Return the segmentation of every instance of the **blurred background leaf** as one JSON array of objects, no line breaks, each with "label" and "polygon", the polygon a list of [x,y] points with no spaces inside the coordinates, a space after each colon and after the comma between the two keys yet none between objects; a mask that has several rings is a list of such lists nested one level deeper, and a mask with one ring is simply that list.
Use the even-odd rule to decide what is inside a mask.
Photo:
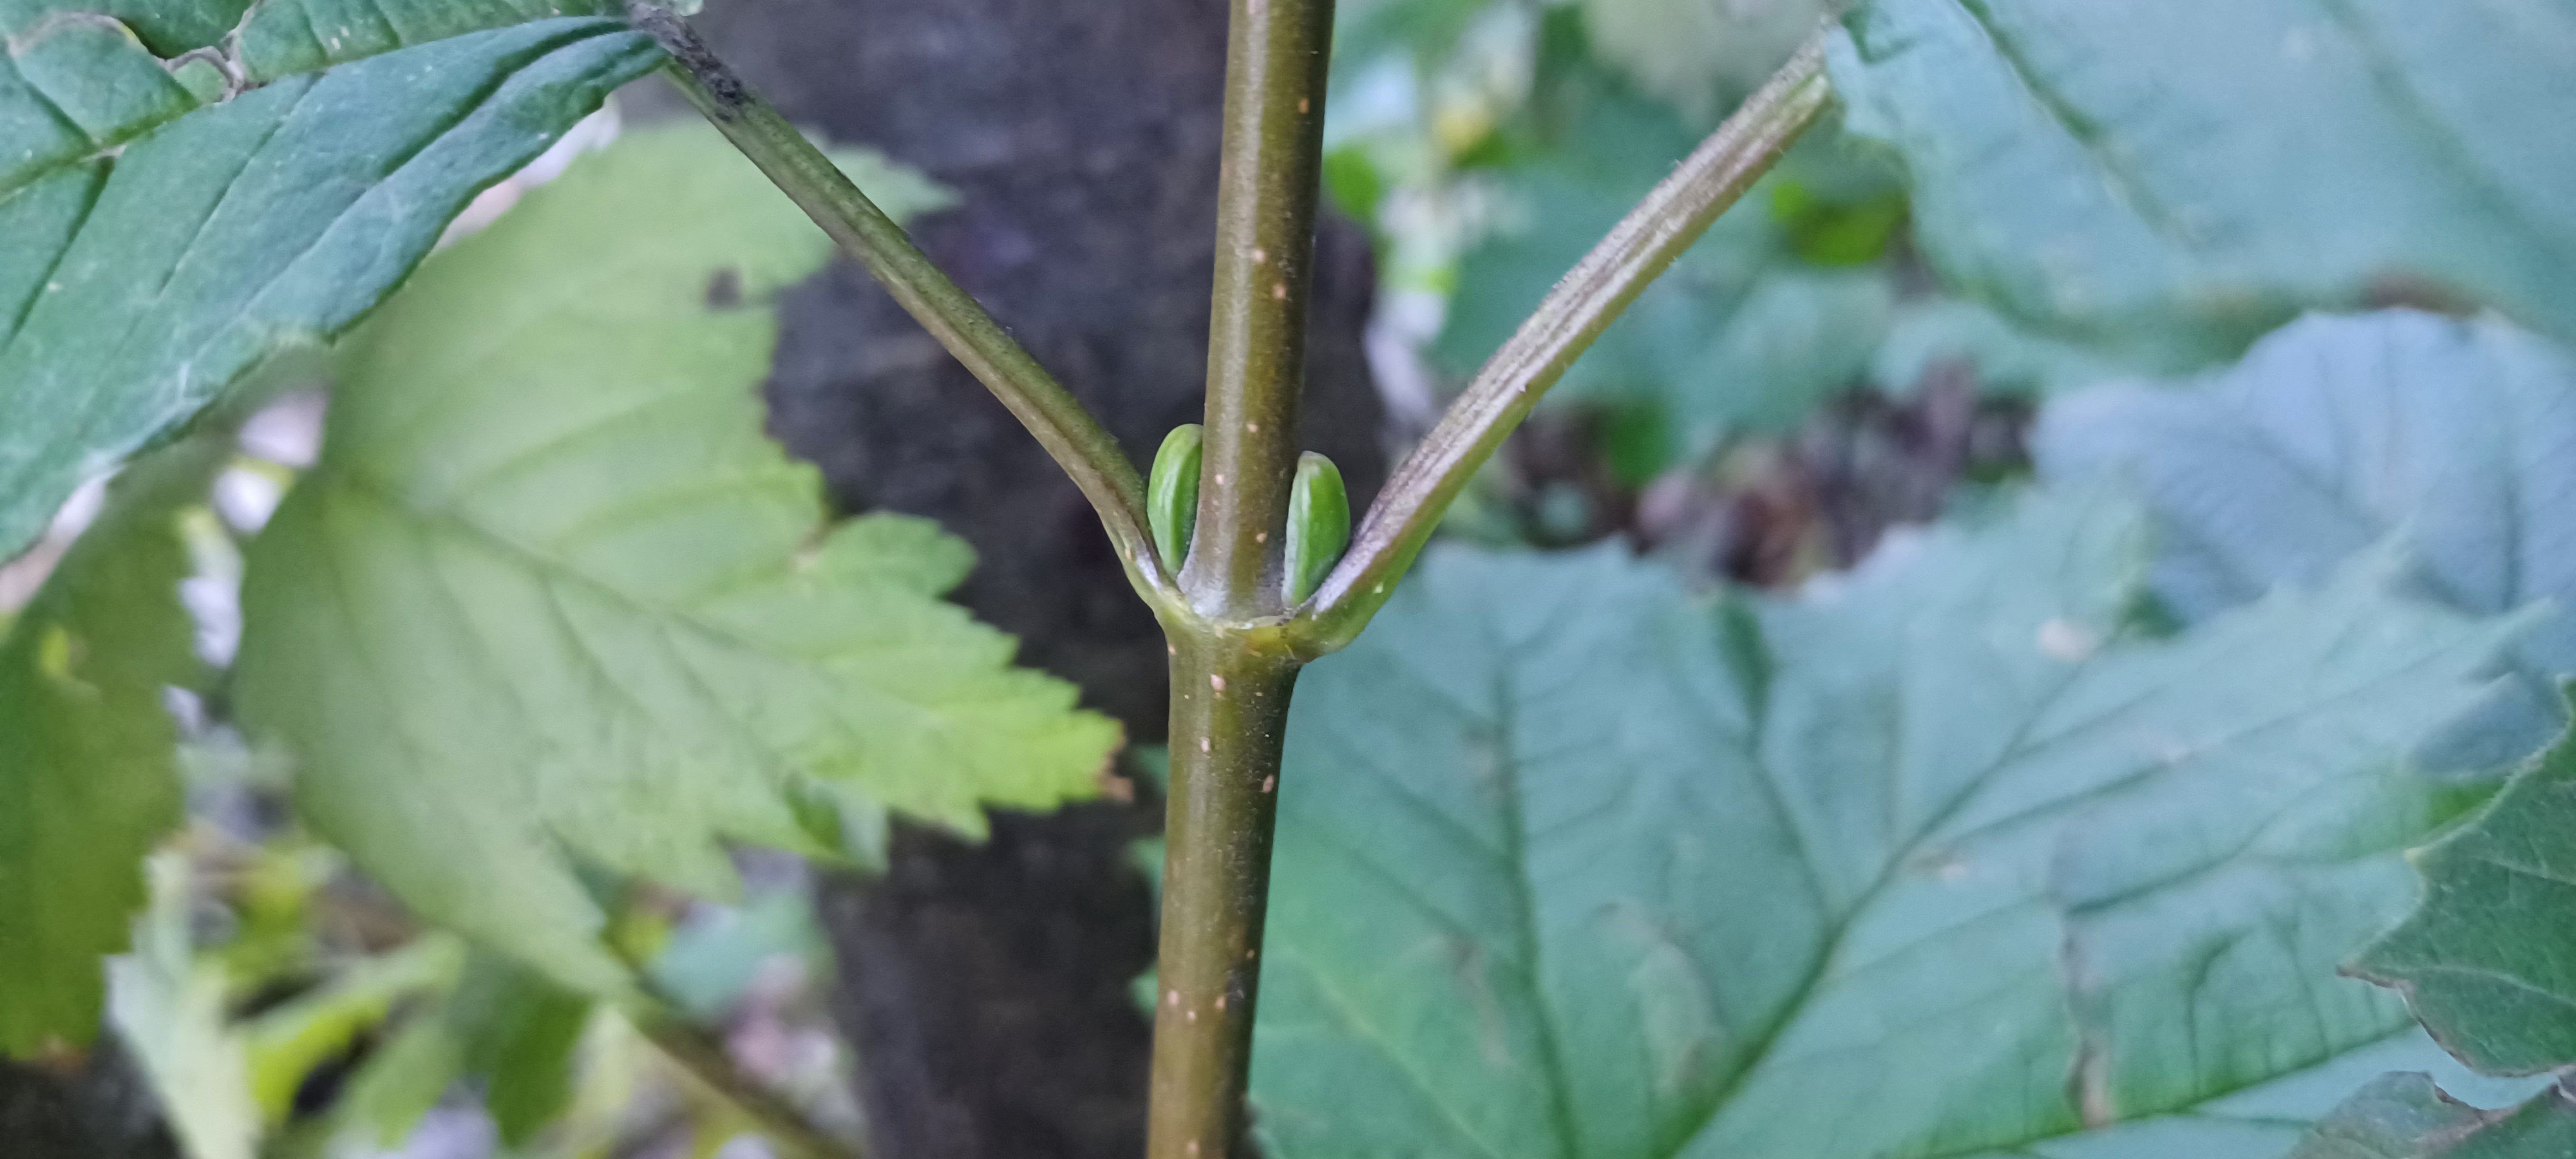
[{"label": "blurred background leaf", "polygon": [[2576,12],[2557,0],[2510,0],[2429,7],[2390,0],[2203,0],[2153,5],[2057,5],[2038,0],[1872,0],[1853,11],[1830,62],[1850,133],[1890,148],[1908,169],[1923,252],[1948,284],[2019,319],[2175,371],[2226,359],[2304,309],[2395,301],[2490,304],[2564,340],[2576,334],[2576,141],[2556,129],[2567,111],[2567,63],[2576,56]]},{"label": "blurred background leaf", "polygon": [[183,820],[174,749],[178,732],[165,707],[165,688],[201,686],[205,673],[178,587],[194,571],[181,520],[198,503],[229,448],[220,440],[202,440],[175,449],[118,481],[97,524],[72,549],[0,643],[0,816],[0,996],[0,1055],[25,1057],[84,1049],[98,1033],[106,995],[102,958],[126,948],[130,923],[147,898],[142,859]]},{"label": "blurred background leaf", "polygon": [[2043,468],[2052,478],[2115,473],[2143,485],[2162,523],[2154,590],[2184,622],[2197,622],[2282,586],[2317,583],[2357,553],[2394,540],[2418,565],[2425,594],[2472,614],[2491,615],[2542,603],[2549,608],[2517,642],[2504,679],[2475,710],[2428,740],[2427,761],[2435,767],[2476,774],[2510,768],[2562,732],[2567,719],[2559,685],[2576,667],[2576,527],[2564,515],[2576,506],[2576,357],[2499,319],[2461,321],[2408,311],[2308,319],[2267,337],[2236,366],[2195,381],[2118,384],[2061,398],[2047,407],[2034,441]]},{"label": "blurred background leaf", "polygon": [[136,921],[133,952],[109,965],[114,991],[111,1018],[160,1097],[164,1114],[191,1159],[253,1159],[262,1129],[261,1112],[254,1095],[247,1041],[227,1020],[226,978],[219,965],[196,958],[189,925],[192,900],[189,866],[183,857],[162,854],[150,861],[151,905]]},{"label": "blurred background leaf", "polygon": [[1825,0],[1582,0],[1582,10],[1603,58],[1627,71],[1644,89],[1666,99],[1696,123],[1714,124],[1718,116],[1760,85],[1810,35],[1835,6]]}]

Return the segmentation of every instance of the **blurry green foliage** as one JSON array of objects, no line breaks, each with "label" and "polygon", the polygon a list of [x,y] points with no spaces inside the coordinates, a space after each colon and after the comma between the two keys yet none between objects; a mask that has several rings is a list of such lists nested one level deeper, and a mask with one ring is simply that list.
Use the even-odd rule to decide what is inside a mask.
[{"label": "blurry green foliage", "polygon": [[2428,5],[2400,0],[2178,0],[2154,4],[2054,4],[2039,0],[1871,0],[1855,7],[1829,61],[1849,132],[1887,147],[1910,174],[1916,235],[1931,265],[1951,287],[2024,322],[2176,371],[2232,358],[2256,337],[2309,308],[2346,308],[2394,298],[2499,308],[2564,341],[2576,336],[2576,136],[2565,131],[2576,59],[2576,7],[2559,0],[2504,0]]},{"label": "blurry green foliage", "polygon": [[142,859],[182,818],[174,749],[178,732],[164,705],[166,688],[202,686],[204,673],[177,586],[193,569],[180,524],[227,450],[212,440],[177,448],[117,482],[98,521],[72,548],[0,643],[0,964],[0,1055],[26,1057],[87,1047],[99,1030],[106,997],[101,959],[126,947],[129,923],[146,898]]},{"label": "blurry green foliage", "polygon": [[2034,438],[2042,468],[2049,476],[2121,475],[2143,486],[2163,526],[2154,590],[2187,623],[2259,599],[2279,585],[2317,583],[2355,554],[2392,539],[2403,546],[2427,596],[2473,614],[2492,615],[2540,604],[2548,609],[2515,644],[2505,673],[2474,710],[2430,739],[2423,756],[2433,768],[2472,773],[2510,768],[2563,731],[2567,716],[2557,685],[2576,672],[2576,542],[2566,513],[2576,490],[2576,356],[2497,319],[2458,321],[2408,310],[2358,316],[2308,318],[2267,337],[2239,364],[2196,381],[2121,384],[2063,397],[2046,409]]}]

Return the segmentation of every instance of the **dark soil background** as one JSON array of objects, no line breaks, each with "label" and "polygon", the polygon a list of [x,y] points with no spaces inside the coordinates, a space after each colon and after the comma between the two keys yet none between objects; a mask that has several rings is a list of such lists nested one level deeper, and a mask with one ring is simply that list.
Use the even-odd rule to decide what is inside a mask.
[{"label": "dark soil background", "polygon": [[12,1159],[180,1159],[179,1149],[161,1121],[155,1097],[129,1059],[106,1036],[81,1068],[66,1070],[0,1061],[0,1154]]}]

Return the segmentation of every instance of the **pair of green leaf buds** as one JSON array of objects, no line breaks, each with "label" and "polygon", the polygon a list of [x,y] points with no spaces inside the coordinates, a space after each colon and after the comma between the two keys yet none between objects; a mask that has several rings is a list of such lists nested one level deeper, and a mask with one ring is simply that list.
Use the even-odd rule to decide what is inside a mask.
[{"label": "pair of green leaf buds", "polygon": [[[1321,453],[1302,453],[1292,483],[1286,522],[1283,579],[1285,602],[1291,608],[1306,602],[1348,548],[1353,524],[1345,484],[1336,466]],[[1202,425],[1188,424],[1172,430],[1158,450],[1149,475],[1147,497],[1149,527],[1156,548],[1168,568],[1177,575],[1188,554],[1197,519],[1204,437]]]}]

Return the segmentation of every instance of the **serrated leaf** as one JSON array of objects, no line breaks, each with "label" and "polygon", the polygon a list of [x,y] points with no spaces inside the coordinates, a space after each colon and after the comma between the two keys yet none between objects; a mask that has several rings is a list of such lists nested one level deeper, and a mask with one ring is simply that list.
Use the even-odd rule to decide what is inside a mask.
[{"label": "serrated leaf", "polygon": [[703,125],[632,136],[532,194],[496,225],[444,253],[353,342],[318,466],[301,480],[250,553],[239,682],[241,714],[297,753],[296,800],[307,819],[414,907],[583,990],[621,989],[627,974],[597,939],[604,917],[575,872],[575,861],[722,897],[738,887],[720,838],[826,853],[838,849],[844,802],[881,806],[972,834],[987,804],[1040,809],[1088,793],[1118,738],[1113,723],[1074,709],[1071,687],[1010,665],[1014,642],[937,599],[971,564],[968,548],[924,521],[883,515],[830,524],[817,475],[764,438],[758,395],[778,329],[767,295],[822,265],[828,242],[763,177]]},{"label": "serrated leaf", "polygon": [[[246,16],[239,0],[115,0],[98,16],[64,0],[0,6],[10,65],[0,69],[0,559],[22,550],[76,485],[173,431],[264,358],[337,335],[397,285],[473,195],[534,157],[615,88],[659,59],[649,40],[615,20],[579,16],[519,22],[561,10],[598,11],[596,0],[267,0]],[[208,51],[251,89],[209,106],[156,56]]]},{"label": "serrated leaf", "polygon": [[100,1028],[105,989],[104,957],[126,948],[131,918],[145,900],[143,857],[180,821],[181,797],[175,762],[176,728],[165,707],[165,689],[195,681],[194,628],[177,590],[192,568],[179,523],[182,510],[201,500],[223,448],[190,442],[146,462],[115,484],[107,511],[69,551],[0,644],[0,964],[0,1055],[25,1057],[56,1048],[86,1048]]},{"label": "serrated leaf", "polygon": [[2418,1017],[2451,1054],[2486,1074],[2523,1075],[2576,1065],[2576,932],[2576,736],[2570,736],[2533,760],[2469,823],[2412,857],[2425,881],[2425,898],[2412,915],[2353,959],[2352,972],[2401,991]]},{"label": "serrated leaf", "polygon": [[2098,493],[2031,499],[1993,527],[1910,539],[1796,600],[1698,601],[1668,574],[1610,550],[1548,559],[1436,551],[1360,643],[1303,676],[1287,749],[1254,1088],[1272,1155],[1791,1156],[1813,1159],[2109,1154],[2271,1159],[2364,1079],[2394,1067],[2445,1064],[2388,994],[2333,974],[2339,959],[2403,909],[2410,891],[2398,852],[2448,815],[2444,791],[2400,769],[2396,753],[2475,694],[2478,673],[2509,628],[2389,595],[2382,575],[2355,571],[2318,593],[2279,596],[2170,641],[2132,636],[2124,616],[2142,569],[2143,513]]},{"label": "serrated leaf", "polygon": [[2449,1098],[2426,1074],[2394,1074],[2382,1077],[2334,1112],[2291,1152],[2289,1159],[2561,1159],[2576,1152],[2576,1097],[2559,1088],[2511,1109],[2486,1111]]},{"label": "serrated leaf", "polygon": [[2512,677],[2473,712],[2429,741],[2425,758],[2441,768],[2508,769],[2553,738],[2566,721],[2555,684],[2576,662],[2576,534],[2563,514],[2576,500],[2576,358],[2494,319],[2466,322],[2394,310],[2358,317],[2305,319],[2266,339],[2238,365],[2195,382],[2110,386],[2051,403],[2033,440],[2046,474],[2062,478],[2099,472],[2123,473],[2143,484],[2165,529],[2154,579],[2159,597],[2186,621],[2205,618],[2281,585],[2313,583],[2365,548],[2396,537],[2421,565],[2426,593],[2471,613],[2493,614],[2545,600],[2556,604],[2512,652]]},{"label": "serrated leaf", "polygon": [[2576,112],[2576,8],[2558,0],[2426,4],[2395,0],[2191,0],[2154,4],[2066,4],[2037,0],[1870,0],[1849,16],[1828,63],[1852,133],[1889,145],[1912,174],[1916,233],[1924,254],[1953,287],[2045,328],[2115,348],[2169,370],[2222,360],[2301,311],[2408,293],[2492,305],[2564,338],[2576,329],[2576,138],[2562,128]]}]

